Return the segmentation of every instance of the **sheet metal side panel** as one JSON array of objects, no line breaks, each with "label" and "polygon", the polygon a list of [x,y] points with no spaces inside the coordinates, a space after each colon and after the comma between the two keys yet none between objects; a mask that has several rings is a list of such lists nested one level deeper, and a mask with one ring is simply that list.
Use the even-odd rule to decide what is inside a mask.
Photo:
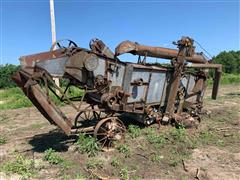
[{"label": "sheet metal side panel", "polygon": [[[160,103],[161,98],[164,88],[164,84],[166,77],[166,73],[162,72],[153,72],[152,74],[150,83],[147,97],[147,103]],[[165,93],[164,93],[162,98],[164,99]]]},{"label": "sheet metal side panel", "polygon": [[127,64],[125,68],[124,79],[122,85],[123,89],[125,92],[129,92],[130,84],[132,76],[133,70],[133,66],[131,64]]},{"label": "sheet metal side panel", "polygon": [[190,75],[188,87],[187,92],[190,93],[191,93],[193,88],[195,84],[195,77],[192,75]]},{"label": "sheet metal side panel", "polygon": [[94,76],[101,75],[105,76],[104,75],[105,71],[105,61],[107,60],[100,58],[99,57],[99,62],[98,67],[92,72],[94,72]]},{"label": "sheet metal side panel", "polygon": [[111,84],[111,86],[118,86],[122,87],[123,79],[125,71],[125,65],[119,64],[117,64],[117,68],[116,71],[112,72],[108,71],[108,79],[112,81]]},{"label": "sheet metal side panel", "polygon": [[[133,86],[131,85],[129,89],[129,93],[133,94],[132,95],[130,98],[129,96],[128,103],[135,102],[140,102],[143,98],[144,100],[144,96],[146,92],[146,88],[148,87],[144,86]],[[148,70],[142,69],[138,69],[134,68],[133,71],[131,81],[130,80],[129,84],[135,80],[138,79],[142,78],[143,80],[143,82],[148,82],[149,77],[150,73],[150,71]]]},{"label": "sheet metal side panel", "polygon": [[[187,92],[188,94],[191,93],[193,88],[195,84],[195,77],[192,75],[191,74],[189,80],[188,84],[189,82]],[[197,95],[196,95],[194,96],[193,96],[189,98],[187,98],[187,101],[190,102],[195,103],[197,98]]]},{"label": "sheet metal side panel", "polygon": [[48,72],[53,76],[61,76],[59,77],[63,76],[65,69],[65,65],[67,61],[68,58],[66,57],[63,57],[59,58],[52,59],[41,61],[34,63],[37,64],[35,65],[44,69]]}]

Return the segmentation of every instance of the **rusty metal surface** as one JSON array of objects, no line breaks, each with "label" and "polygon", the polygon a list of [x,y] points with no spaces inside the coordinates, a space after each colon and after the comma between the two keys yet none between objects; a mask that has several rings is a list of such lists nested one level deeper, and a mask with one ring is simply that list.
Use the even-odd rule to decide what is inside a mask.
[{"label": "rusty metal surface", "polygon": [[[124,41],[117,46],[115,50],[115,55],[119,56],[120,55],[126,53],[131,53],[131,54],[144,56],[155,57],[166,59],[170,59],[177,58],[179,51],[174,49],[160,47],[156,47],[141,45],[140,44],[129,41]],[[190,57],[186,57],[186,59],[188,62],[197,63],[205,63],[207,62],[206,58],[202,55],[198,54],[194,54],[194,55]]]},{"label": "rusty metal surface", "polygon": [[96,53],[99,53],[107,57],[114,59],[115,57],[114,53],[103,43],[104,42],[96,38],[94,39],[92,39],[89,44],[91,50]]},{"label": "rusty metal surface", "polygon": [[[184,37],[176,43],[178,50],[166,48],[146,46],[128,41],[121,43],[116,49],[115,54],[99,39],[95,39],[90,42],[90,50],[78,47],[73,41],[69,41],[69,47],[65,47],[59,44],[57,50],[21,57],[21,70],[14,75],[13,79],[43,115],[52,123],[56,125],[67,134],[82,131],[93,131],[98,139],[102,137],[98,134],[101,126],[108,132],[112,131],[110,126],[114,127],[115,135],[113,135],[111,141],[119,135],[120,129],[115,127],[115,123],[123,128],[122,123],[116,116],[127,115],[140,122],[147,125],[155,122],[159,124],[169,124],[173,122],[176,124],[183,122],[187,125],[194,122],[199,123],[199,118],[198,114],[203,106],[203,98],[206,87],[207,72],[206,69],[215,69],[215,79],[213,85],[212,98],[216,100],[222,70],[222,66],[218,64],[214,64],[210,62],[201,54],[195,53],[194,40],[188,37]],[[76,114],[75,122],[66,116],[51,98],[50,93],[54,94],[59,100],[71,106]],[[162,58],[171,60],[171,67],[164,67],[146,63],[146,56]],[[138,63],[129,63],[120,61],[116,56],[124,53],[131,53],[135,55],[144,56],[143,60],[138,59]],[[59,88],[52,79],[56,76],[60,77],[66,84]],[[79,92],[72,96],[71,90]],[[60,96],[55,92],[59,90]],[[98,115],[103,112],[105,116]],[[189,65],[185,62],[193,62]],[[84,124],[84,128],[78,124]],[[92,122],[89,124],[84,122]]]},{"label": "rusty metal surface", "polygon": [[59,49],[55,51],[45,52],[35,54],[26,56],[22,56],[19,58],[20,62],[22,68],[29,67],[34,67],[36,62],[52,59],[57,58],[62,56],[62,50]]},{"label": "rusty metal surface", "polygon": [[61,128],[66,134],[69,134],[71,130],[71,123],[63,113],[61,113],[60,109],[49,99],[46,96],[41,90],[41,88],[37,82],[32,81],[29,79],[27,74],[20,70],[20,71],[16,73],[13,77],[13,80],[22,88],[24,92],[39,110],[50,122],[55,124]]}]

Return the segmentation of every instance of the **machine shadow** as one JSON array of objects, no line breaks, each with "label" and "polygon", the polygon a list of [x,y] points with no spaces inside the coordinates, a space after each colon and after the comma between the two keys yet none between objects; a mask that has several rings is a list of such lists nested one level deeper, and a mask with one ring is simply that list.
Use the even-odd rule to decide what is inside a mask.
[{"label": "machine shadow", "polygon": [[[32,151],[41,153],[45,151],[50,148],[51,148],[58,152],[64,152],[68,151],[69,146],[70,146],[77,141],[78,136],[77,134],[68,136],[63,132],[60,130],[56,129],[49,132],[33,136],[28,142],[29,144],[33,146]],[[130,118],[126,117],[122,118],[121,119],[125,125],[128,130],[128,128],[129,125],[135,125],[142,129],[143,128],[147,127],[141,123],[134,120]],[[89,123],[88,125],[89,122],[86,121],[83,126],[84,126],[88,127]]]},{"label": "machine shadow", "polygon": [[60,130],[54,130],[52,131],[38,135],[36,135],[31,139],[30,139],[28,143],[33,146],[32,151],[37,152],[43,152],[48,149],[51,148],[58,152],[64,152],[68,151],[69,146],[77,140],[77,136],[75,135],[68,136],[64,134],[65,133],[60,131]]}]

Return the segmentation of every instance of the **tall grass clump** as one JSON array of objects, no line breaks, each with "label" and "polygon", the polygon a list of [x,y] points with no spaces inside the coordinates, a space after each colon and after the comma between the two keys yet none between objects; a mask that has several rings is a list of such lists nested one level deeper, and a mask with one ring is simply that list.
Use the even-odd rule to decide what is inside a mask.
[{"label": "tall grass clump", "polygon": [[89,136],[86,135],[82,133],[80,133],[78,137],[78,139],[76,143],[77,147],[78,147],[78,151],[80,151],[82,153],[86,153],[90,156],[94,156],[97,155],[101,148],[100,147],[96,139],[96,138]]},{"label": "tall grass clump", "polygon": [[21,175],[23,179],[27,179],[32,176],[36,174],[36,172],[37,172],[35,167],[34,160],[21,155],[15,155],[17,156],[13,159],[9,161],[8,161],[4,164],[3,165],[2,170],[6,172],[7,173],[15,173]]}]

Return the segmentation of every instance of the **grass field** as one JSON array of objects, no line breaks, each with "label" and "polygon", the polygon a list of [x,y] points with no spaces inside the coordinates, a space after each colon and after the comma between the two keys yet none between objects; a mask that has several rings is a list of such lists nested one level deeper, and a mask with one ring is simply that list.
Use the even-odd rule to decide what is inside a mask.
[{"label": "grass field", "polygon": [[[3,109],[15,109],[20,108],[33,106],[30,100],[26,97],[20,88],[16,87],[13,88],[3,89],[0,90],[0,110]],[[67,95],[70,97],[76,96],[80,96],[83,94],[82,90],[79,89],[74,87],[69,87],[71,88],[67,91]],[[58,105],[64,105],[64,103],[59,100],[54,94],[50,92],[50,96],[53,101]]]},{"label": "grass field", "polygon": [[[240,82],[240,74],[232,74],[222,73],[221,79],[221,83],[222,85],[231,84],[239,84]],[[213,79],[208,79],[208,83],[209,85],[213,83]]]}]

